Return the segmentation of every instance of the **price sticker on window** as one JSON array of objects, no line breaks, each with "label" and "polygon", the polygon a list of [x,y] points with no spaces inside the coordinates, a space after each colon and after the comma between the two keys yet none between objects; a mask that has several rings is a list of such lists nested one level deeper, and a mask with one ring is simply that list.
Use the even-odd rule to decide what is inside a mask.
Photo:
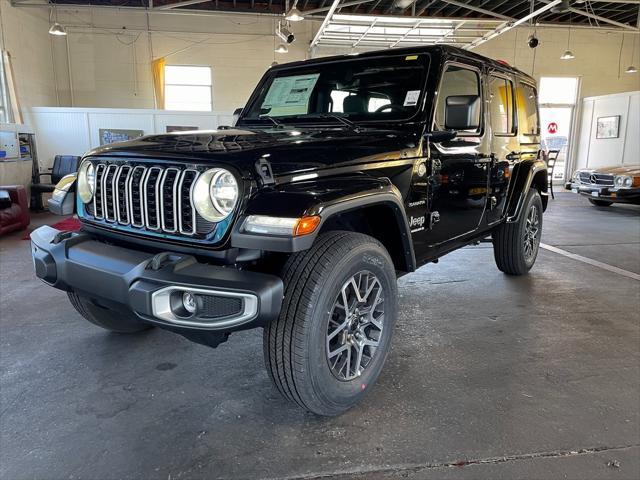
[{"label": "price sticker on window", "polygon": [[409,90],[411,91],[407,91],[403,106],[416,106],[420,95],[421,90]]}]

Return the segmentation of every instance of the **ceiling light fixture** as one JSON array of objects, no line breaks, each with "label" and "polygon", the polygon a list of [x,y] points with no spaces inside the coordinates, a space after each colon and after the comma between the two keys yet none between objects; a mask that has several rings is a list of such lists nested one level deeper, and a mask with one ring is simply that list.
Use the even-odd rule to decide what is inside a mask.
[{"label": "ceiling light fixture", "polygon": [[566,50],[561,56],[560,59],[563,60],[570,60],[575,58],[575,55],[570,50]]},{"label": "ceiling light fixture", "polygon": [[[49,15],[49,21],[51,25],[49,29],[48,33],[55,36],[66,36],[67,34],[65,29],[62,25],[58,23],[57,18],[57,8],[50,8]],[[52,14],[56,15],[52,20]]]},{"label": "ceiling light fixture", "polygon": [[[626,68],[625,73],[630,74],[634,74],[638,72],[638,71],[637,67],[633,64],[635,56],[635,37],[632,37],[632,48],[631,61],[631,65]],[[639,9],[638,18],[640,18],[640,6]]]},{"label": "ceiling light fixture", "polygon": [[293,5],[291,9],[287,12],[285,16],[286,20],[294,22],[296,22],[304,20],[304,16],[302,12],[298,9],[297,8],[297,0],[296,0]]},{"label": "ceiling light fixture", "polygon": [[60,24],[58,22],[54,22],[51,26],[49,30],[49,34],[56,36],[65,36],[68,34],[67,33],[64,27]]},{"label": "ceiling light fixture", "polygon": [[567,47],[565,51],[560,57],[561,60],[570,60],[575,58],[575,56],[571,50],[570,51],[571,30],[571,15],[570,17],[567,42]]},{"label": "ceiling light fixture", "polygon": [[288,53],[288,48],[282,43],[278,45],[274,51],[277,53],[283,54]]}]

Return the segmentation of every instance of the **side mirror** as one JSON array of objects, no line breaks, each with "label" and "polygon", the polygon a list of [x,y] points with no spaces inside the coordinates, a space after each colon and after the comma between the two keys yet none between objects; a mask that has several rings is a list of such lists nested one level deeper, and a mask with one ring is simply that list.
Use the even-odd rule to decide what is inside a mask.
[{"label": "side mirror", "polygon": [[460,95],[456,96],[449,96],[446,98],[445,119],[445,128],[453,130],[476,130],[480,127],[481,111],[481,104],[480,97],[476,95]]}]

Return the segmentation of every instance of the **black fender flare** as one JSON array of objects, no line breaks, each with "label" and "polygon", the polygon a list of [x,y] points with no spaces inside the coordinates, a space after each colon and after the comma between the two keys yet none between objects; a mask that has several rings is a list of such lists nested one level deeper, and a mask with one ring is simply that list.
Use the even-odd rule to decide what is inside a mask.
[{"label": "black fender flare", "polygon": [[[358,175],[356,176],[326,178],[283,185],[258,193],[251,199],[234,226],[231,236],[231,247],[277,252],[292,253],[309,249],[328,220],[337,215],[380,204],[390,209],[395,220],[395,234],[399,235],[403,249],[405,271],[413,271],[416,267],[416,263],[411,234],[401,194],[389,179]],[[247,216],[254,214],[295,218],[316,215],[321,216],[321,223],[312,234],[297,237],[289,236],[270,236],[243,232],[242,227]]]},{"label": "black fender flare", "polygon": [[547,166],[543,160],[539,159],[525,160],[515,165],[511,173],[511,179],[508,196],[508,202],[506,208],[506,222],[510,224],[519,220],[528,191],[534,185],[538,188],[543,199],[543,207],[545,211],[548,201],[548,189]]}]

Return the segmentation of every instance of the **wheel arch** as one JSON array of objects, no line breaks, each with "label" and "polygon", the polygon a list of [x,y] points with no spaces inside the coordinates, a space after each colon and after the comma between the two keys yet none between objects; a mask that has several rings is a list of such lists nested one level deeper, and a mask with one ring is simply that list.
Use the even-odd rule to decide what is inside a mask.
[{"label": "wheel arch", "polygon": [[370,202],[358,202],[351,205],[341,205],[331,211],[323,220],[317,234],[335,230],[343,230],[364,233],[378,240],[388,250],[396,270],[402,272],[411,272],[415,270],[415,257],[410,230],[407,223],[404,208],[391,199],[378,198]]},{"label": "wheel arch", "polygon": [[518,221],[525,201],[530,188],[536,188],[540,194],[544,212],[548,204],[548,176],[546,163],[539,159],[520,162],[513,168],[510,189],[509,199],[506,211],[507,211],[506,221],[510,223]]},{"label": "wheel arch", "polygon": [[[335,230],[355,231],[367,234],[377,239],[387,248],[397,270],[401,272],[411,272],[415,270],[416,263],[412,240],[401,193],[387,178],[375,178],[362,175],[347,177],[337,177],[314,181],[283,185],[255,196],[250,204],[234,227],[231,237],[232,246],[267,251],[291,253],[309,249],[320,233]],[[317,215],[321,217],[321,223],[312,234],[296,237],[270,237],[266,235],[249,234],[240,230],[246,215],[263,215],[289,217],[300,217]]]}]

